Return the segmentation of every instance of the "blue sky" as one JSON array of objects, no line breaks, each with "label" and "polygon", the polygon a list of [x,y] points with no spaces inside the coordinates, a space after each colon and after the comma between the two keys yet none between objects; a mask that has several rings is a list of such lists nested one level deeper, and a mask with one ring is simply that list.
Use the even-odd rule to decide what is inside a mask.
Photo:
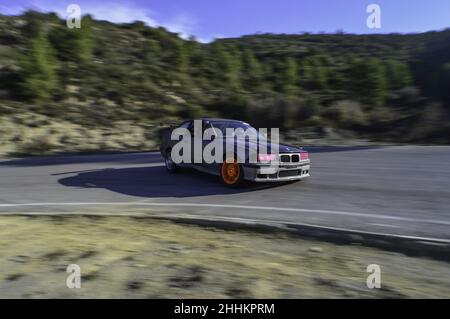
[{"label": "blue sky", "polygon": [[[163,26],[184,36],[194,35],[203,42],[222,37],[233,37],[261,32],[266,33],[335,32],[339,30],[350,33],[388,33],[392,32],[405,33],[439,30],[450,27],[450,0],[256,0],[114,0],[108,1],[96,0],[3,0],[0,4],[0,14],[17,14],[28,8],[57,12],[62,17],[66,17],[66,7],[72,3],[79,4],[83,13],[89,13],[98,19],[108,20],[114,22],[129,22],[141,20],[152,26]],[[381,8],[382,29],[368,29],[366,25],[367,16],[366,7],[371,3],[379,4]]]}]

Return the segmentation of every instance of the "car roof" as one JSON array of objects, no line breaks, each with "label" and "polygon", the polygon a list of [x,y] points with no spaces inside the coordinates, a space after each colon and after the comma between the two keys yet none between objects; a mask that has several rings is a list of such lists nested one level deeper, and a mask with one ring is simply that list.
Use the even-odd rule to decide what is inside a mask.
[{"label": "car roof", "polygon": [[246,123],[243,121],[231,119],[219,118],[200,118],[199,120],[209,121],[214,122],[229,122]]},{"label": "car roof", "polygon": [[249,124],[243,121],[231,119],[219,118],[198,118],[196,119],[191,119],[183,121],[181,124],[188,122],[194,121],[195,120],[199,120],[213,122],[225,122],[238,123],[242,124],[249,125]]}]

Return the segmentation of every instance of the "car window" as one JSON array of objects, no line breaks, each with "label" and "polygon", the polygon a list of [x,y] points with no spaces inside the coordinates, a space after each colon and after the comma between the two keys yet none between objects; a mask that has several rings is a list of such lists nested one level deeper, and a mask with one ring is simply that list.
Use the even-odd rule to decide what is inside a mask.
[{"label": "car window", "polygon": [[[213,122],[212,125],[216,131],[221,131],[223,136],[226,136],[227,131],[226,133],[227,128],[235,130],[239,128],[243,129],[249,137],[250,136],[254,136],[260,139],[267,139],[267,137],[262,134],[257,130],[248,124],[247,123],[235,122]],[[227,137],[233,137],[234,135],[230,136]]]},{"label": "car window", "polygon": [[213,122],[212,124],[215,129],[221,131],[223,136],[226,136],[226,132],[227,128],[233,129],[234,130],[238,128],[241,128],[245,130],[249,128],[250,126],[242,123],[236,122]]},{"label": "car window", "polygon": [[213,128],[214,129],[211,123],[208,121],[209,122],[204,122],[203,125],[203,132],[210,128]]},{"label": "car window", "polygon": [[187,127],[193,137],[194,134],[194,122],[192,121],[190,121],[188,127]]},{"label": "car window", "polygon": [[[202,127],[197,127],[198,132],[195,132],[195,128],[196,128],[194,121],[191,121],[189,126],[188,129],[192,137],[200,138],[201,140],[202,136]],[[203,123],[202,124],[203,126]]]},{"label": "car window", "polygon": [[188,129],[192,121],[186,121],[182,123],[179,127],[180,128],[186,128]]}]

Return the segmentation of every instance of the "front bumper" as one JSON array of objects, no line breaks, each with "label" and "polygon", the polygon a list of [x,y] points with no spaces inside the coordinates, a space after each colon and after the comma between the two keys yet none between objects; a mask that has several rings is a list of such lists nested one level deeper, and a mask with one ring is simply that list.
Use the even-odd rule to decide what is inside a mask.
[{"label": "front bumper", "polygon": [[249,181],[258,182],[277,182],[299,180],[306,178],[310,176],[310,161],[309,160],[296,163],[292,163],[288,164],[280,163],[269,165],[244,165],[244,179]]}]

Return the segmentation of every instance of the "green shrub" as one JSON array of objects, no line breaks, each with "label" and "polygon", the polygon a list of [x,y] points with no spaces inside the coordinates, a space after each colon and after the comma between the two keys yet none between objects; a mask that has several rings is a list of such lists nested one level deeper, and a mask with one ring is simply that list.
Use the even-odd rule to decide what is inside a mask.
[{"label": "green shrub", "polygon": [[327,108],[323,111],[322,116],[339,127],[346,128],[356,128],[367,125],[367,119],[366,115],[363,110],[362,106],[358,103],[354,101],[346,100],[336,102],[331,106]]}]

